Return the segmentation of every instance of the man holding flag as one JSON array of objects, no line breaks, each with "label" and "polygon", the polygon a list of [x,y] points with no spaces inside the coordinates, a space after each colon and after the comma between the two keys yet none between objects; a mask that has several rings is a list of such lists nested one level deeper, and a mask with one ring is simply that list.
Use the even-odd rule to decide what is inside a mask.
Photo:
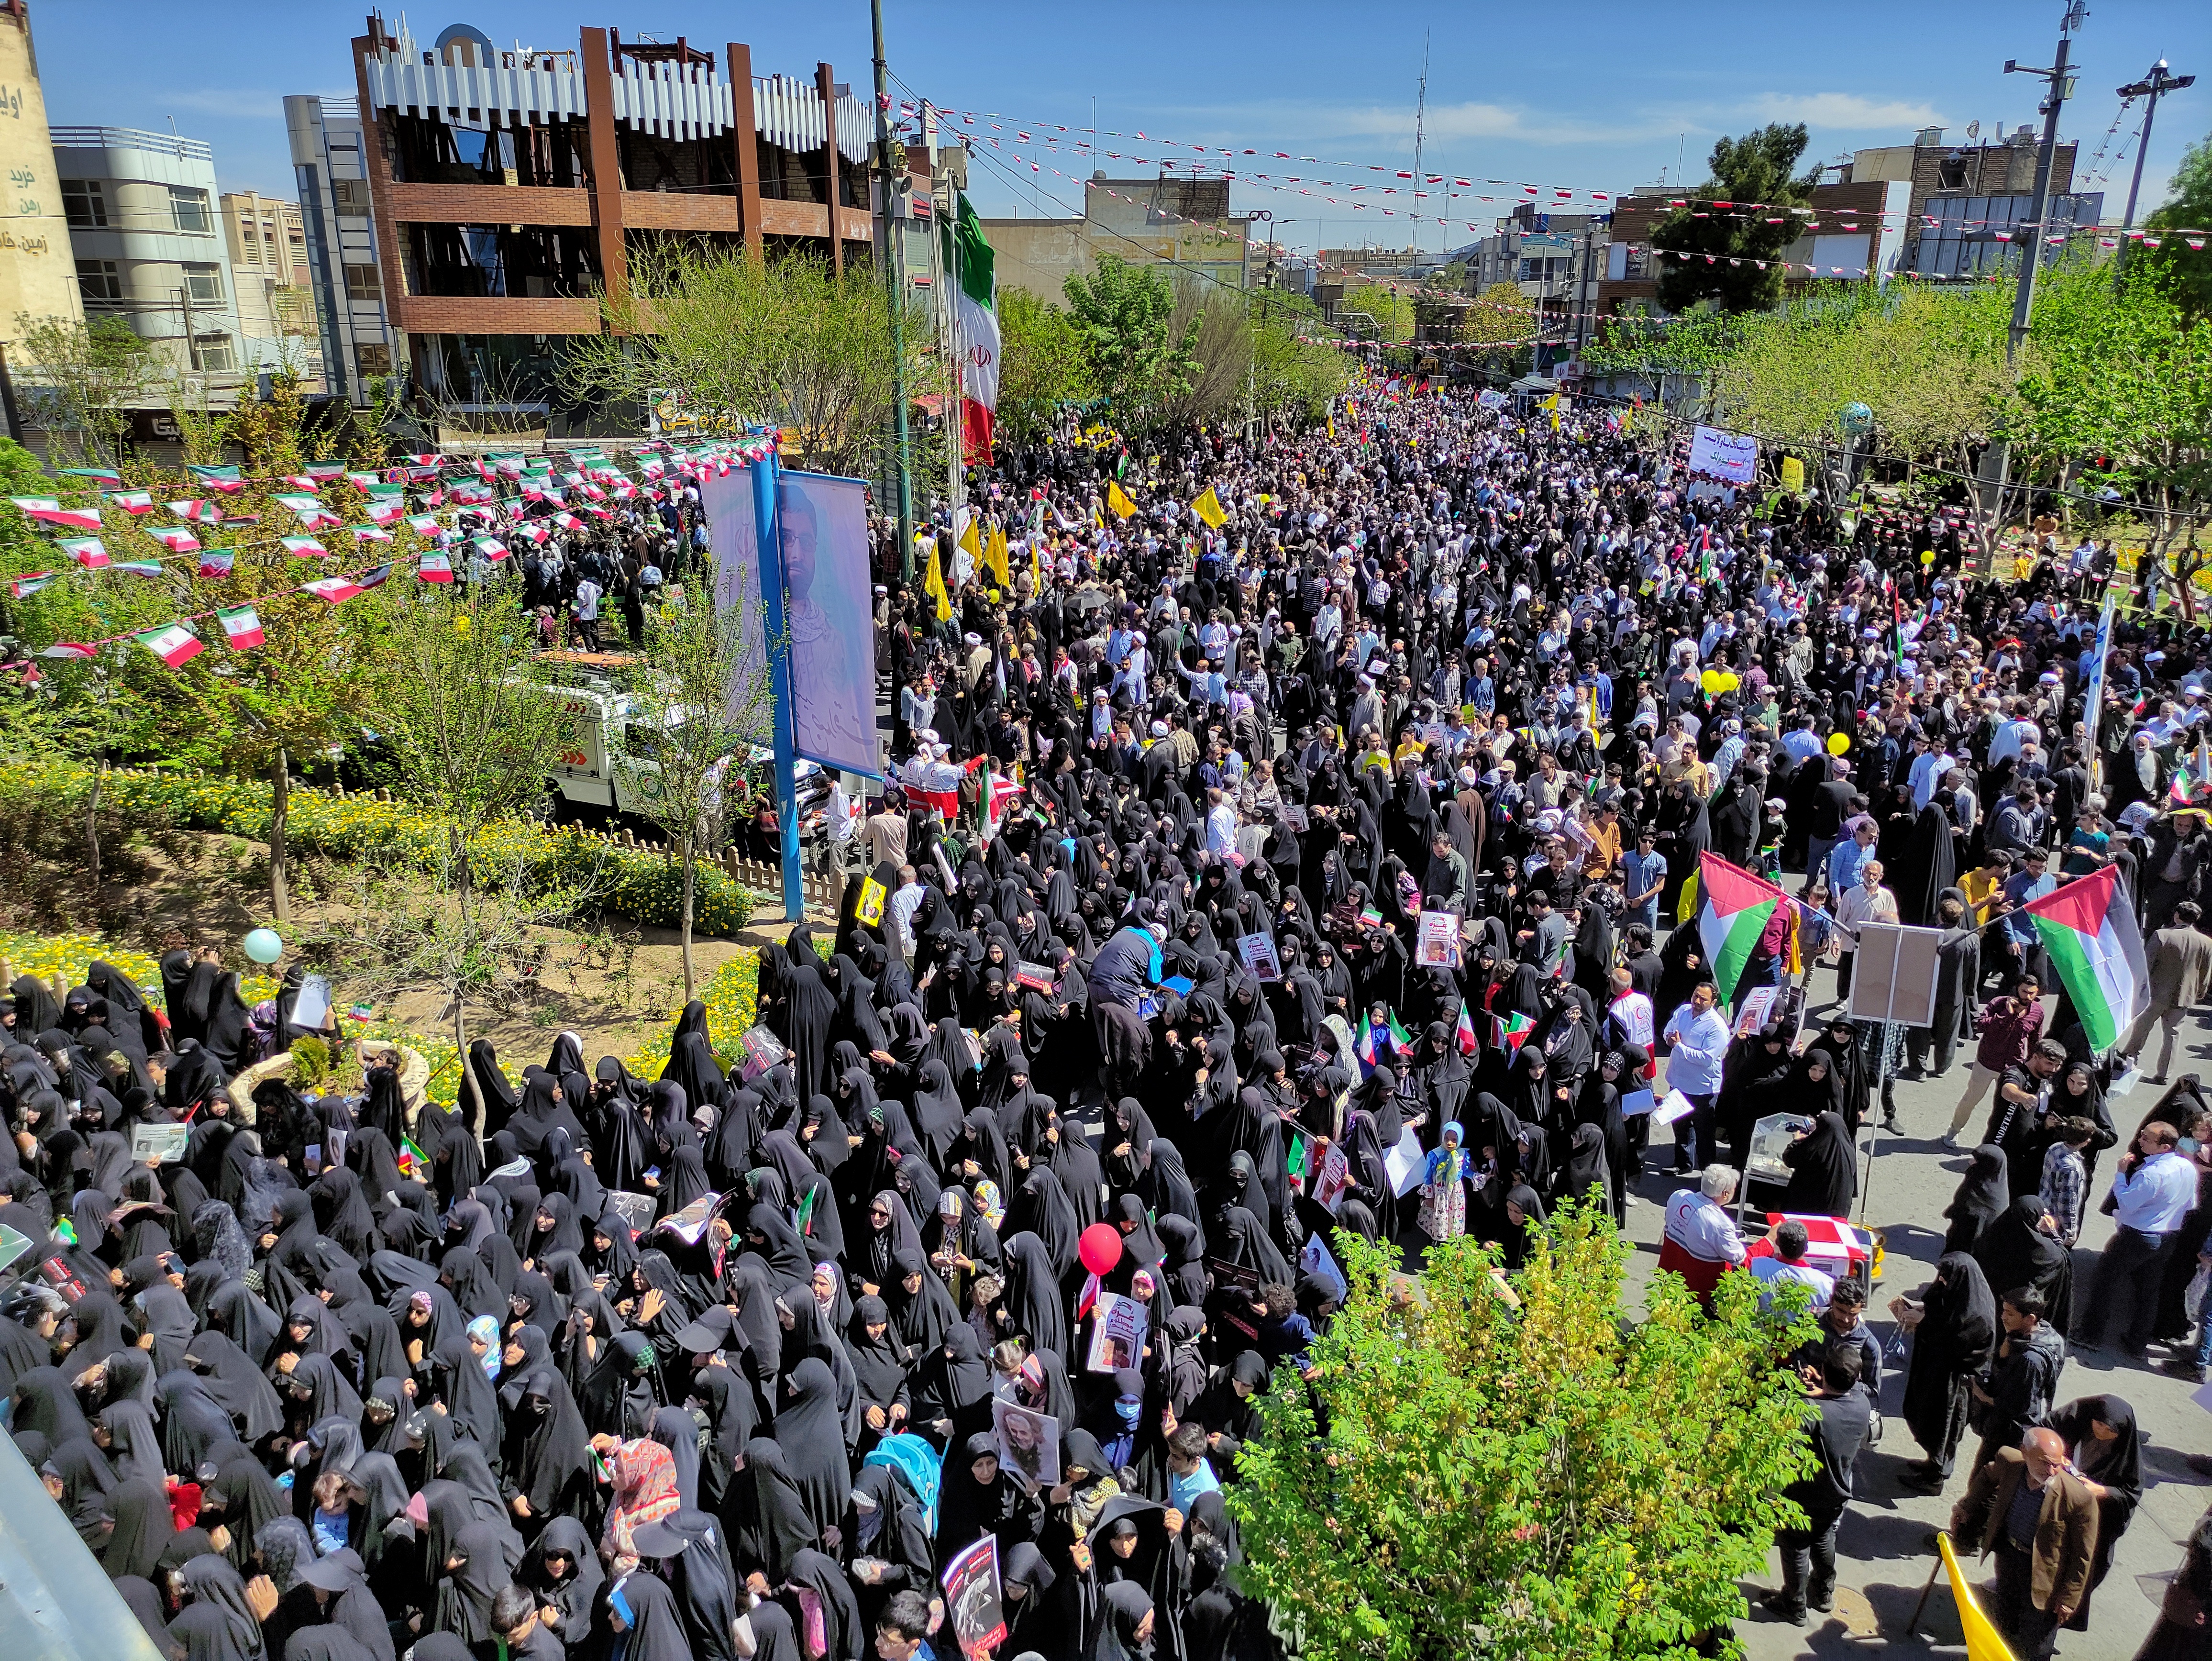
[{"label": "man holding flag", "polygon": [[[1951,1517],[1950,1536],[1985,1556],[1996,1554],[1997,1578],[1994,1623],[2015,1661],[2047,1661],[2054,1653],[2057,1634],[2086,1597],[2094,1563],[2099,1521],[2098,1502],[2076,1471],[2057,1431],[2039,1427],[2026,1432],[2019,1448],[2003,1448],[1976,1471]],[[1980,1615],[1954,1561],[1946,1553],[1955,1594]],[[1975,1649],[1969,1623],[1969,1654],[1973,1661],[1997,1661],[2004,1647]]]}]

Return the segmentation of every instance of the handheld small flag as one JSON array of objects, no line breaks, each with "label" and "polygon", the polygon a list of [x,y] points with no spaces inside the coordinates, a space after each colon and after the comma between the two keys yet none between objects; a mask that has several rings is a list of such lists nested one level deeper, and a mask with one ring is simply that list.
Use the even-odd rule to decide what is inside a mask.
[{"label": "handheld small flag", "polygon": [[1463,1001],[1456,1020],[1455,1037],[1459,1050],[1463,1056],[1474,1056],[1479,1047],[1479,1040],[1468,1008]]},{"label": "handheld small flag", "polygon": [[189,627],[182,624],[174,624],[162,629],[143,632],[137,636],[138,642],[171,667],[179,667],[204,649],[204,644]]},{"label": "handheld small flag", "polygon": [[217,618],[225,630],[227,643],[234,650],[246,650],[262,645],[265,636],[255,608],[248,606],[217,611]]}]

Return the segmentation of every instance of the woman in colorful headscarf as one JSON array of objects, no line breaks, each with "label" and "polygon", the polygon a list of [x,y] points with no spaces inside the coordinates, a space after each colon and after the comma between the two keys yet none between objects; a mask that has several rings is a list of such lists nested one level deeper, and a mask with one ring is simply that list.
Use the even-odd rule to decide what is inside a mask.
[{"label": "woman in colorful headscarf", "polygon": [[1442,1146],[1428,1155],[1421,1187],[1417,1225],[1430,1242],[1440,1242],[1465,1233],[1467,1205],[1466,1182],[1470,1173],[1468,1157],[1463,1148],[1464,1133],[1456,1121],[1445,1123],[1441,1136]]}]

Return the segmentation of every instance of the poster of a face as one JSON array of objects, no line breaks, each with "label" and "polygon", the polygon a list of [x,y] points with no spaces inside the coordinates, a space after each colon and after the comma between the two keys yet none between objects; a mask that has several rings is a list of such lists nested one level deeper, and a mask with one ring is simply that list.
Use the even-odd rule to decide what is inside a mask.
[{"label": "poster of a face", "polygon": [[[702,508],[708,520],[714,575],[714,602],[718,614],[738,611],[738,668],[729,692],[732,711],[753,700],[754,689],[765,686],[767,630],[761,593],[753,477],[750,467],[732,467],[727,473],[707,478],[700,486]],[[765,744],[769,737],[763,708],[762,729],[756,739]]]},{"label": "poster of a face", "polygon": [[881,772],[875,709],[874,641],[865,487],[860,481],[787,472],[781,476],[777,513],[784,572],[790,645],[794,745],[800,755],[826,765],[876,776]]},{"label": "poster of a face", "polygon": [[1056,1418],[1035,1412],[1000,1398],[993,1402],[994,1427],[1003,1466],[1018,1472],[1041,1489],[1056,1486],[1060,1479],[1060,1427]]}]

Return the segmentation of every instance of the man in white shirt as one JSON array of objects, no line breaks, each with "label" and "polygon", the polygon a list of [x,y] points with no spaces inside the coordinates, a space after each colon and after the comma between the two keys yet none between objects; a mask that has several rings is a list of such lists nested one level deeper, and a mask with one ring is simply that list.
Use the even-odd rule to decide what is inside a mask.
[{"label": "man in white shirt", "polygon": [[1206,824],[1206,843],[1207,853],[1217,860],[1233,864],[1241,862],[1237,857],[1237,815],[1234,802],[1230,794],[1216,787],[1207,790],[1208,808]]},{"label": "man in white shirt", "polygon": [[1760,1308],[1770,1308],[1778,1291],[1784,1285],[1794,1284],[1807,1286],[1810,1293],[1809,1311],[1816,1315],[1826,1308],[1834,1291],[1834,1278],[1805,1262],[1810,1239],[1803,1223],[1786,1220],[1774,1226],[1768,1237],[1774,1251],[1750,1261],[1750,1273],[1761,1282]]},{"label": "man in white shirt", "polygon": [[1722,1063],[1731,1037],[1728,1021],[1717,1012],[1716,989],[1707,981],[1693,989],[1689,1001],[1676,1009],[1662,1034],[1672,1048],[1667,1060],[1668,1087],[1688,1098],[1694,1112],[1674,1122],[1677,1171],[1686,1175],[1700,1157],[1718,1153],[1715,1105],[1721,1086]]},{"label": "man in white shirt", "polygon": [[2169,1123],[2150,1121],[2141,1128],[2130,1151],[2121,1158],[2111,1187],[2116,1232],[2101,1254],[2081,1334],[2074,1340],[2076,1348],[2097,1350],[2108,1323],[2118,1327],[2122,1349],[2131,1357],[2142,1357],[2156,1316],[2165,1267],[2179,1244],[2180,1226],[2197,1203],[2197,1179],[2195,1164],[2177,1151],[2180,1131]]},{"label": "man in white shirt", "polygon": [[1839,1001],[1848,999],[1859,928],[1867,922],[1897,923],[1899,915],[1895,895],[1880,885],[1884,869],[1879,860],[1869,861],[1863,868],[1860,883],[1842,895],[1836,911],[1844,949],[1838,969],[1837,995]]},{"label": "man in white shirt", "polygon": [[912,933],[912,918],[926,894],[914,866],[903,865],[899,871],[900,885],[891,897],[890,907],[894,942],[902,957],[910,964],[915,955],[915,944]]},{"label": "man in white shirt", "polygon": [[1668,1201],[1662,1234],[1700,1261],[1741,1266],[1748,1252],[1735,1222],[1727,1208],[1735,1192],[1739,1176],[1732,1166],[1709,1165],[1700,1174],[1698,1189],[1678,1190]]}]

